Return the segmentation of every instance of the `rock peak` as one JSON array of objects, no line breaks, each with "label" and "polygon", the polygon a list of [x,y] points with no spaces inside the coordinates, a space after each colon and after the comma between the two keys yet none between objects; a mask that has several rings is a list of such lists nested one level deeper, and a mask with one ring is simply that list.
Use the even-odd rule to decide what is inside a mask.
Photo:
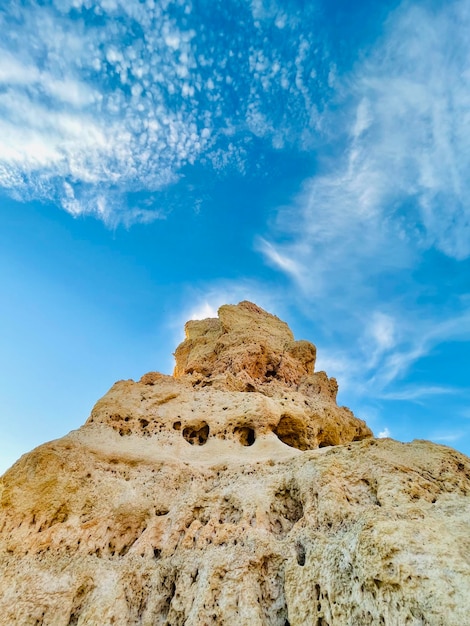
[{"label": "rock peak", "polygon": [[101,425],[111,428],[121,436],[153,437],[161,445],[178,445],[183,438],[192,445],[193,449],[183,448],[179,451],[191,459],[210,457],[216,448],[219,459],[234,453],[233,443],[240,452],[239,444],[249,448],[252,456],[259,459],[261,455],[273,456],[358,441],[372,436],[370,429],[347,408],[336,404],[337,382],[322,372],[314,372],[316,347],[308,341],[297,341],[286,323],[251,302],[243,301],[236,305],[221,305],[217,317],[190,321],[185,324],[186,338],[175,350],[176,364],[174,376],[165,376],[157,372],[149,372],[138,381],[119,381],[95,406],[85,428]]},{"label": "rock peak", "polygon": [[174,372],[176,379],[186,375],[197,375],[204,379],[235,377],[240,384],[240,390],[245,386],[248,391],[273,383],[291,387],[298,386],[304,377],[313,374],[316,355],[316,347],[308,341],[295,341],[292,333],[287,324],[249,301],[243,301],[236,305],[224,305],[218,309],[218,318],[190,321],[185,324],[186,339],[178,347],[175,352],[176,366]]}]

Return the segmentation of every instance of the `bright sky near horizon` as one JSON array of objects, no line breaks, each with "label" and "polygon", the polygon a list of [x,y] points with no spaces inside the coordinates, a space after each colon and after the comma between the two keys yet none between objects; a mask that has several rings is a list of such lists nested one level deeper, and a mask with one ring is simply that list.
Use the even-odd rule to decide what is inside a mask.
[{"label": "bright sky near horizon", "polygon": [[249,299],[288,322],[297,337],[317,344],[317,368],[339,379],[339,400],[367,422],[376,434],[401,440],[430,439],[470,454],[470,23],[470,0],[375,1],[313,0],[6,0],[0,5],[0,389],[0,473],[31,448],[82,425],[96,400],[119,378],[138,378],[150,369],[171,373],[172,355],[188,318],[214,316],[219,305]]}]

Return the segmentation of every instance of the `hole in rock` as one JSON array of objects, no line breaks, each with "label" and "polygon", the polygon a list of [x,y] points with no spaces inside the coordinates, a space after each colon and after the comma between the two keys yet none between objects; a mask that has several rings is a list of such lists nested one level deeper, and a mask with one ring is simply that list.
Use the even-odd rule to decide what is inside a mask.
[{"label": "hole in rock", "polygon": [[173,429],[179,431],[181,428],[181,422],[179,421],[177,421],[173,423]]},{"label": "hole in rock", "polygon": [[81,585],[77,591],[75,596],[73,600],[73,604],[68,624],[68,626],[74,626],[79,623],[79,619],[83,609],[83,607],[86,597],[91,590],[91,586],[85,585]]},{"label": "hole in rock", "polygon": [[184,622],[177,620],[179,621],[167,620],[170,610],[172,601],[176,593],[176,589],[175,574],[163,577],[161,584],[163,594],[159,607],[160,619],[158,623],[170,626],[170,624],[181,624]]},{"label": "hole in rock", "polygon": [[304,546],[299,542],[298,542],[296,546],[296,552],[297,562],[299,566],[304,566],[306,561],[306,554]]},{"label": "hole in rock", "polygon": [[155,514],[157,516],[164,516],[168,514],[169,511],[170,510],[165,507],[158,507],[157,509],[156,507]]},{"label": "hole in rock", "polygon": [[277,493],[279,507],[281,512],[286,519],[293,523],[295,523],[303,517],[303,506],[301,501],[295,491],[286,490]]},{"label": "hole in rock", "polygon": [[274,497],[270,507],[270,512],[271,532],[278,535],[283,536],[290,531],[294,524],[303,517],[303,506],[296,488],[294,487],[285,487],[277,492]]},{"label": "hole in rock", "polygon": [[239,504],[233,500],[228,500],[222,504],[219,519],[219,523],[236,524],[240,522],[242,515],[242,511]]},{"label": "hole in rock", "polygon": [[149,424],[149,421],[143,418],[142,417],[139,421],[142,429],[146,429]]},{"label": "hole in rock", "polygon": [[253,428],[242,426],[244,427],[236,427],[234,430],[234,434],[240,443],[244,446],[250,446],[254,444],[256,438],[254,429]]},{"label": "hole in rock", "polygon": [[195,520],[200,520],[201,524],[205,525],[209,522],[210,516],[210,511],[199,506],[198,506],[193,509],[193,516]]},{"label": "hole in rock", "polygon": [[334,440],[332,436],[320,429],[317,434],[318,446],[320,448],[334,446],[338,444],[336,443],[340,443]]},{"label": "hole in rock", "polygon": [[209,433],[209,425],[205,422],[201,422],[193,426],[189,426],[183,429],[183,437],[192,445],[204,445],[208,439]]},{"label": "hole in rock", "polygon": [[305,450],[309,448],[306,440],[306,426],[298,419],[286,414],[284,414],[273,431],[280,440],[288,446],[296,448],[300,450]]},{"label": "hole in rock", "polygon": [[125,556],[129,550],[132,545],[132,544],[130,545],[124,544],[118,552],[118,556]]}]

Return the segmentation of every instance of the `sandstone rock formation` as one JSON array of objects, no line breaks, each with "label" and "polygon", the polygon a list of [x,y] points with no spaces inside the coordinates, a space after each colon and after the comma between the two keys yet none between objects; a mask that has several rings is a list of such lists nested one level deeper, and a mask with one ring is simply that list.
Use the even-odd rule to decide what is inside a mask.
[{"label": "sandstone rock formation", "polygon": [[137,381],[120,381],[98,402],[83,427],[22,457],[0,480],[0,624],[7,626],[205,625],[280,626],[465,626],[470,620],[470,459],[448,448],[420,440],[409,444],[373,439],[371,431],[346,408],[336,406],[336,381],[314,371],[315,349],[311,343],[295,341],[286,323],[247,302],[221,307],[218,319],[188,322],[185,341],[177,348],[174,377],[150,372]]}]

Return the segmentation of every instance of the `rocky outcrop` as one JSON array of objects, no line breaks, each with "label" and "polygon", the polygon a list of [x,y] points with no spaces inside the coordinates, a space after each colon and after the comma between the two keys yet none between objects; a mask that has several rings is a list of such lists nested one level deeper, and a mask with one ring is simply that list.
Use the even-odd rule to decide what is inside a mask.
[{"label": "rocky outcrop", "polygon": [[267,313],[252,303],[244,301],[237,306],[226,305],[219,308],[219,318],[188,322],[185,327],[186,339],[175,351],[176,365],[174,373],[176,379],[188,374],[195,374],[202,384],[214,381],[223,387],[234,388],[239,391],[248,391],[261,390],[268,394],[271,387],[281,384],[290,387],[297,387],[304,377],[313,374],[316,355],[315,346],[308,341],[295,341],[292,333],[286,323]]},{"label": "rocky outcrop", "polygon": [[[252,446],[257,439],[265,443],[275,439],[299,451],[357,441],[373,435],[370,429],[349,410],[336,404],[337,382],[322,372],[314,372],[316,350],[314,345],[306,341],[295,341],[288,325],[249,302],[243,302],[236,306],[226,305],[219,308],[219,318],[187,322],[186,339],[175,351],[176,364],[174,376],[165,376],[157,372],[148,373],[137,383],[133,381],[119,381],[95,406],[86,426],[108,426],[123,436],[154,437],[159,445],[179,445],[182,439],[197,446],[209,444],[216,440],[232,441],[245,446]],[[191,451],[192,458],[205,458],[213,453],[206,450],[199,452]]]},{"label": "rocky outcrop", "polygon": [[177,348],[175,376],[148,373],[138,381],[119,381],[95,406],[85,426],[61,439],[44,445],[21,458],[0,480],[0,624],[7,626],[199,625],[426,626],[464,626],[470,613],[470,459],[448,448],[419,440],[409,444],[374,439],[368,427],[347,409],[336,405],[336,381],[314,371],[315,347],[307,342],[295,342],[287,325],[250,303],[221,307],[218,319],[187,323],[185,341]]}]

